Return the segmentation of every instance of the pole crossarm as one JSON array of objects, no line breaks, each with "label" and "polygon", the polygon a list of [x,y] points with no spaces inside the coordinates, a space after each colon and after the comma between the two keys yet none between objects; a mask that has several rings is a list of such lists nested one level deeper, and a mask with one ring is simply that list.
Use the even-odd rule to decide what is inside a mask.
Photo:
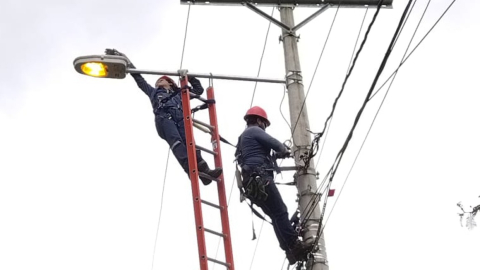
[{"label": "pole crossarm", "polygon": [[296,31],[305,25],[316,17],[322,13],[330,6],[329,4],[323,5],[322,4],[321,8],[304,20],[297,25],[292,28],[288,26],[269,15],[258,8],[253,4],[245,1],[244,5],[256,13],[270,21],[274,24],[282,28],[290,33],[292,33]]},{"label": "pole crossarm", "polygon": [[[285,84],[287,80],[283,79],[277,79],[263,78],[255,77],[233,76],[228,75],[208,74],[192,73],[188,73],[189,76],[193,76],[199,78],[221,79],[225,80],[248,81],[259,82],[270,83],[274,83]],[[178,71],[172,72],[174,71],[161,71],[147,70],[127,68],[126,72],[132,74],[140,74],[161,75],[176,76],[180,76]]]},{"label": "pole crossarm", "polygon": [[302,27],[315,18],[319,15],[323,13],[325,11],[330,7],[330,4],[325,4],[327,5],[324,5],[318,10],[307,18],[295,26],[291,29],[294,33],[295,32]]},{"label": "pole crossarm", "polygon": [[[254,1],[222,0],[180,0],[180,3],[186,5],[192,5],[190,4],[199,5],[243,5],[246,3],[254,3],[254,5],[263,6],[273,6],[288,5],[292,5],[300,7],[317,7],[325,5],[331,5],[336,6],[340,5],[343,7],[350,7],[354,8],[363,7],[370,5],[377,5],[379,0],[262,0]],[[393,0],[384,0],[383,4],[385,8],[386,7],[391,8]]]},{"label": "pole crossarm", "polygon": [[261,10],[251,3],[245,2],[247,3],[244,3],[245,6],[261,16],[272,22],[274,24],[282,28],[287,31],[291,32],[292,30],[292,29],[283,23],[277,20]]}]

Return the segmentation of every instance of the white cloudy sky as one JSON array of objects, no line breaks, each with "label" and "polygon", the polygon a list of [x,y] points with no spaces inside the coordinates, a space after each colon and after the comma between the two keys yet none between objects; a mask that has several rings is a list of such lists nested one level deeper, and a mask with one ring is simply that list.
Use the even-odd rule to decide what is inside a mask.
[{"label": "white cloudy sky", "polygon": [[[100,54],[106,48],[114,47],[126,53],[139,68],[175,71],[179,68],[188,7],[179,5],[179,1],[90,1],[24,1],[2,0],[0,4],[0,49],[3,62],[0,73],[0,269],[90,269],[153,269],[166,269],[199,269],[189,181],[175,160],[171,158],[164,183],[168,146],[156,134],[149,102],[130,77],[123,80],[103,80],[80,75],[73,70],[72,60],[79,55]],[[480,186],[478,167],[480,147],[478,61],[480,20],[476,12],[480,7],[477,1],[458,0],[437,27],[402,68],[387,98],[347,183],[333,211],[331,200],[327,212],[326,244],[331,269],[479,269],[480,228],[470,231],[460,226],[456,202],[463,201],[465,206],[479,204]],[[192,6],[183,66],[193,72],[256,76],[269,21],[243,7]],[[394,9],[382,10],[337,109],[319,167],[321,177],[328,170],[348,131],[373,78],[407,0],[394,0]],[[307,103],[311,129],[319,132],[343,81],[364,10],[341,8],[310,91]],[[251,241],[251,214],[247,205],[238,203],[238,194],[235,190],[229,207],[236,269],[281,269],[284,257],[269,226],[264,225],[254,258],[255,241]],[[242,117],[250,104],[255,83],[214,80],[221,135],[234,142],[244,127]],[[331,9],[300,30],[300,57],[307,90],[336,9]],[[289,138],[289,129],[278,108],[288,117],[288,101],[281,104],[284,86],[259,84],[253,103],[266,109],[273,124],[268,131],[282,141]],[[333,188],[340,189],[383,96],[383,90],[368,106],[333,183]],[[284,74],[282,46],[278,41],[280,30],[272,25],[260,77],[282,78]],[[380,82],[397,66],[427,1],[419,0]],[[451,0],[436,0],[431,3],[414,44],[422,37],[449,4]],[[233,149],[225,144],[223,150],[227,191],[231,189],[233,177]],[[296,188],[281,186],[280,190],[290,211],[295,209]],[[216,228],[215,211],[205,210],[206,226]],[[315,10],[298,8],[295,13],[297,23]],[[215,254],[217,238],[207,237],[208,253]],[[214,185],[202,189],[202,196],[207,199],[215,195]],[[208,147],[210,138],[198,132],[197,143]],[[161,201],[163,205],[155,254],[154,249]],[[255,227],[259,235],[262,223],[255,217]],[[289,181],[292,174],[285,174],[278,181]],[[156,76],[146,76],[153,84]],[[199,119],[206,119],[206,115],[196,114]],[[374,14],[369,11],[367,23]]]}]

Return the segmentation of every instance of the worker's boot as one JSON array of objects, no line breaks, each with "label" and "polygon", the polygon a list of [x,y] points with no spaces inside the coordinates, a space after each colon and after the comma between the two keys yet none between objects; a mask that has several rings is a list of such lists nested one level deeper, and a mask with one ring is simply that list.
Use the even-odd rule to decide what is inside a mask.
[{"label": "worker's boot", "polygon": [[[209,185],[212,181],[213,180],[209,178],[217,179],[223,172],[222,168],[216,168],[212,170],[209,167],[205,160],[200,160],[198,163],[199,176],[204,185]],[[204,175],[201,174],[203,173]]]},{"label": "worker's boot", "polygon": [[285,250],[287,261],[288,259],[289,265],[292,265],[296,263],[297,261],[294,255],[293,254],[290,250],[287,250],[286,252]]},{"label": "worker's boot", "polygon": [[306,261],[308,253],[311,252],[312,248],[312,245],[307,244],[302,241],[298,239],[297,239],[290,249],[290,251],[297,262],[298,261]]}]

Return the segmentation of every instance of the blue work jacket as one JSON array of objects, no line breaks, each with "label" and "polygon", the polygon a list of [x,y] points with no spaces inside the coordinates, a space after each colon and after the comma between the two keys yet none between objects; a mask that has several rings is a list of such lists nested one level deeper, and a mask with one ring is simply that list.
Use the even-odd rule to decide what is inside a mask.
[{"label": "blue work jacket", "polygon": [[[170,91],[162,87],[155,88],[148,84],[144,78],[139,74],[131,74],[135,80],[138,86],[150,99],[152,105],[153,111],[156,116],[161,116],[167,113],[172,109],[177,109],[182,110],[182,102],[181,97],[180,88],[176,88]],[[204,90],[199,80],[194,77],[189,77],[189,82],[192,87],[190,91],[195,94],[200,95],[204,92]]]}]

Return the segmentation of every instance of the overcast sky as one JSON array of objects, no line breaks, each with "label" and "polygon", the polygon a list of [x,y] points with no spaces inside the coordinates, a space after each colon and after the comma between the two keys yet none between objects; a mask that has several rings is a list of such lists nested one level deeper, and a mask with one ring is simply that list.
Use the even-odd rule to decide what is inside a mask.
[{"label": "overcast sky", "polygon": [[[199,269],[190,182],[171,155],[165,180],[168,145],[156,134],[150,102],[129,76],[123,80],[96,79],[78,74],[73,67],[73,60],[80,55],[102,54],[105,48],[115,48],[127,54],[138,68],[174,71],[179,69],[188,8],[177,0],[147,1],[54,1],[2,0],[0,4],[0,51],[4,63],[0,66],[0,269],[145,270],[156,269]],[[368,269],[450,269],[479,270],[480,227],[470,231],[460,225],[457,203],[461,200],[467,208],[480,204],[480,154],[479,102],[480,22],[478,1],[458,0],[420,47],[403,66],[394,82],[342,193],[329,200],[325,236],[330,270]],[[191,6],[183,66],[193,72],[256,77],[269,22],[245,7]],[[306,92],[312,82],[307,103],[311,131],[320,131],[344,79],[365,9],[340,9],[316,75],[314,70],[336,10],[332,8],[298,31],[301,62]],[[392,8],[381,11],[337,108],[318,168],[321,179],[330,167],[349,130],[373,79],[407,1],[395,0]],[[235,187],[229,209],[236,269],[281,269],[284,257],[270,226],[253,217],[259,240],[251,241],[251,212],[245,203],[241,204]],[[244,128],[243,116],[252,99],[254,83],[214,80],[220,134],[234,143]],[[282,102],[284,86],[260,83],[257,87],[252,104],[266,108],[272,125],[267,131],[281,141],[289,139],[290,130],[281,113],[288,119],[288,101]],[[333,188],[340,190],[385,93],[385,88],[368,105],[333,182]],[[279,79],[285,76],[282,44],[278,40],[280,29],[272,24],[260,76]],[[379,82],[384,82],[398,65],[427,2],[419,0]],[[433,0],[412,44],[417,44],[449,4],[451,0]],[[233,147],[222,145],[226,189],[230,192],[233,181]],[[291,213],[296,207],[296,187],[278,186]],[[205,209],[206,227],[219,228],[217,211]],[[311,8],[296,8],[295,18],[298,23],[315,11]],[[201,189],[203,199],[215,200],[216,188],[212,185]],[[218,241],[216,237],[207,236],[208,255],[214,257]],[[196,142],[206,148],[210,145],[208,136],[197,131]],[[292,175],[285,172],[277,181],[291,181]],[[197,113],[194,117],[207,121],[207,113]],[[153,84],[157,76],[145,75],[146,80]],[[369,10],[363,33],[374,12]],[[163,207],[159,228],[158,221],[162,200]],[[208,80],[202,79],[203,86],[208,86]],[[262,7],[269,14],[272,7]],[[211,165],[214,159],[205,155]]]}]

